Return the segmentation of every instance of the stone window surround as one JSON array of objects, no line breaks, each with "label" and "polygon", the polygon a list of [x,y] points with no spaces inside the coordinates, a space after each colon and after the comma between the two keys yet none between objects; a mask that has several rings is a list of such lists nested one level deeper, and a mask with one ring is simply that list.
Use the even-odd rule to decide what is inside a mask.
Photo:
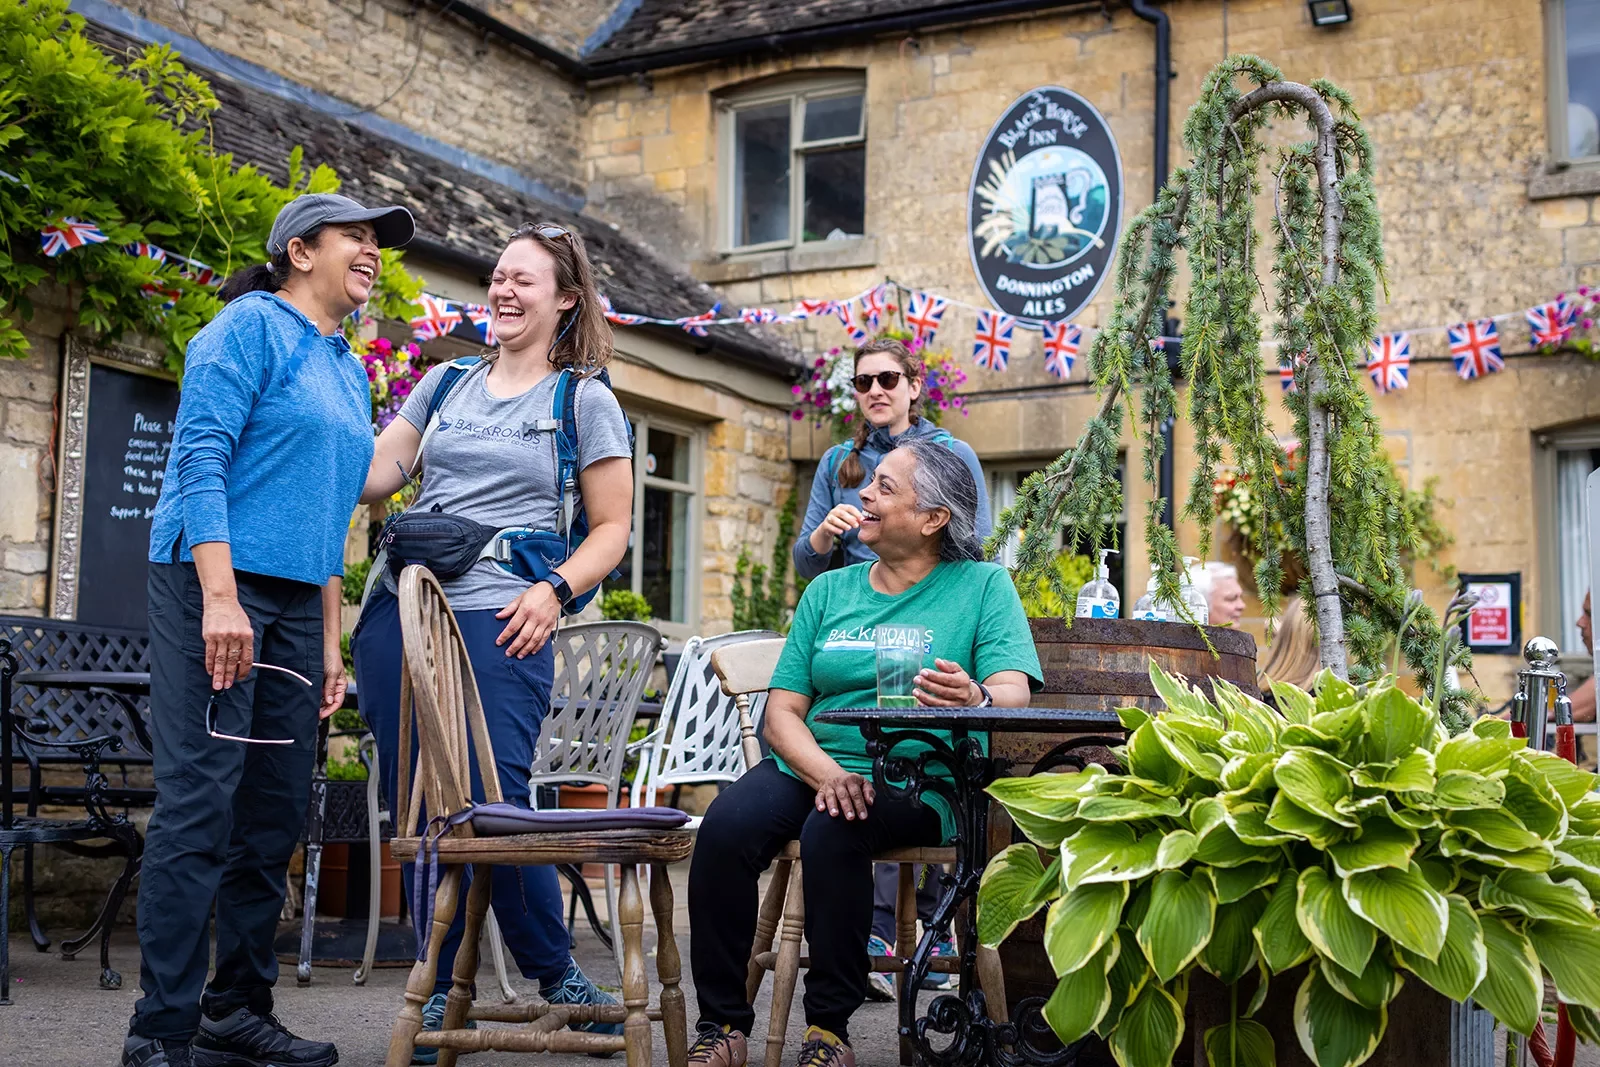
[{"label": "stone window surround", "polygon": [[[1559,566],[1555,520],[1557,513],[1557,460],[1559,451],[1587,448],[1600,448],[1600,421],[1533,432],[1533,494],[1538,573],[1542,576],[1534,587],[1555,590]],[[1546,594],[1538,597],[1539,608],[1534,631],[1548,636],[1562,631],[1561,609],[1558,596]],[[1590,665],[1584,656],[1563,655],[1561,665],[1569,674],[1569,686],[1590,674]]]},{"label": "stone window surround", "polygon": [[[635,435],[633,516],[637,527],[644,515],[644,493],[647,487],[689,494],[684,603],[684,621],[676,621],[659,617],[650,621],[664,636],[674,639],[685,639],[699,631],[703,566],[702,521],[704,509],[704,427],[646,411],[630,413]],[[646,461],[649,445],[649,432],[653,427],[688,439],[690,450],[690,474],[687,482],[678,482],[647,474]],[[644,539],[636,528],[630,539],[628,550],[631,564],[628,589],[642,594],[644,564],[643,551]]]},{"label": "stone window surround", "polygon": [[1547,119],[1549,158],[1545,173],[1529,180],[1529,199],[1540,199],[1600,192],[1600,155],[1572,159],[1567,154],[1569,142],[1567,126],[1567,61],[1565,15],[1566,0],[1544,0],[1546,56]]},{"label": "stone window surround", "polygon": [[[764,79],[752,85],[719,89],[715,95],[717,130],[718,179],[716,218],[718,246],[725,256],[762,256],[782,249],[803,255],[811,248],[833,244],[856,244],[860,241],[804,242],[792,236],[801,224],[803,186],[793,162],[802,154],[796,148],[799,126],[791,126],[791,237],[786,241],[747,247],[735,246],[736,229],[733,214],[736,152],[734,113],[744,108],[806,98],[843,95],[855,90],[862,95],[862,116],[860,137],[819,143],[830,145],[858,140],[865,145],[868,124],[865,70],[834,70]],[[831,269],[826,266],[808,269]]]}]

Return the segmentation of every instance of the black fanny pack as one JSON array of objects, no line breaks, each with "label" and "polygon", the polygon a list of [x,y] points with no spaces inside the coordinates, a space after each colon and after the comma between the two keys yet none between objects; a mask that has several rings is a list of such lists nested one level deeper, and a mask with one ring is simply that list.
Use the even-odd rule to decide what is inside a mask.
[{"label": "black fanny pack", "polygon": [[406,565],[420,564],[428,568],[438,579],[446,581],[463,576],[477,563],[489,541],[500,532],[498,528],[484,525],[463,517],[433,510],[429,511],[410,511],[391,517],[380,536],[380,547],[386,552],[388,570],[397,578]]}]

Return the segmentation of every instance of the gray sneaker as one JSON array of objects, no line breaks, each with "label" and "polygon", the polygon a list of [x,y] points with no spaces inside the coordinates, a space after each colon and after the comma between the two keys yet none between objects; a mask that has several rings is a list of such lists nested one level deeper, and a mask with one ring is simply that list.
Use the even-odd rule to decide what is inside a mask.
[{"label": "gray sneaker", "polygon": [[[617,1004],[616,998],[599,989],[582,971],[575,960],[569,962],[569,966],[560,980],[551,986],[541,988],[541,994],[548,1003],[554,1005]],[[622,1034],[624,1027],[623,1023],[588,1022],[572,1024],[571,1029],[578,1031],[612,1035]]]},{"label": "gray sneaker", "polygon": [[122,1067],[192,1067],[190,1043],[147,1038],[130,1033],[126,1038],[120,1063]]},{"label": "gray sneaker", "polygon": [[218,1021],[203,1016],[192,1046],[191,1056],[193,1067],[331,1067],[338,1062],[338,1053],[333,1043],[309,1041],[293,1034],[272,1014],[257,1014],[246,1008],[242,1008]]}]

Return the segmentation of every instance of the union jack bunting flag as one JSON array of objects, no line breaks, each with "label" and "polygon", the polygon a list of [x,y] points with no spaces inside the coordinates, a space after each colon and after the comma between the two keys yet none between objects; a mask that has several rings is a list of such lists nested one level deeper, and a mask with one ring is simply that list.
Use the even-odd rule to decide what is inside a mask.
[{"label": "union jack bunting flag", "polygon": [[769,308],[742,308],[739,314],[739,318],[742,323],[761,324],[778,322],[781,316],[774,310]]},{"label": "union jack bunting flag", "polygon": [[158,263],[165,263],[168,254],[160,247],[144,242],[134,242],[123,246],[123,251],[130,256],[150,258]]},{"label": "union jack bunting flag", "polygon": [[1001,372],[1006,371],[1015,323],[1014,317],[995,311],[979,311],[973,353],[976,364],[988,370]]},{"label": "union jack bunting flag", "polygon": [[463,305],[461,309],[463,313],[476,330],[484,343],[488,345],[493,345],[497,343],[494,328],[492,309],[484,305],[468,303]]},{"label": "union jack bunting flag", "polygon": [[179,268],[179,276],[195,284],[203,286],[220,286],[223,280],[212,268],[196,260],[184,260],[185,265]]},{"label": "union jack bunting flag", "polygon": [[141,292],[147,298],[161,300],[161,307],[165,310],[172,309],[181,295],[179,291],[163,287],[155,283],[147,283],[141,286]]},{"label": "union jack bunting flag", "polygon": [[1448,328],[1451,355],[1458,375],[1464,380],[1482,377],[1503,369],[1504,363],[1495,322],[1489,318],[1462,323]]},{"label": "union jack bunting flag", "polygon": [[838,301],[823,299],[821,300],[801,300],[796,304],[789,317],[793,319],[803,319],[815,316],[824,316],[836,314]]},{"label": "union jack bunting flag", "polygon": [[425,341],[448,336],[462,321],[462,314],[458,306],[443,298],[423,292],[416,301],[422,313],[409,321],[416,341]]},{"label": "union jack bunting flag", "polygon": [[61,226],[47,225],[40,231],[41,249],[44,255],[52,258],[66,251],[79,248],[89,244],[105,243],[108,238],[97,225],[72,218],[64,218]]},{"label": "union jack bunting flag", "polygon": [[887,285],[881,284],[869,290],[861,297],[862,319],[870,329],[877,330],[887,305]]},{"label": "union jack bunting flag", "polygon": [[1042,327],[1046,370],[1051,374],[1064,380],[1070,377],[1080,346],[1082,333],[1081,328],[1069,322],[1063,321],[1055,323],[1044,323]]},{"label": "union jack bunting flag", "polygon": [[1571,334],[1577,310],[1561,299],[1526,310],[1526,319],[1531,328],[1532,346],[1539,347],[1559,345],[1565,342]]},{"label": "union jack bunting flag", "polygon": [[1409,366],[1411,357],[1409,333],[1400,332],[1382,335],[1373,339],[1369,344],[1369,358],[1366,370],[1380,394],[1408,387]]},{"label": "union jack bunting flag", "polygon": [[948,306],[948,300],[933,294],[919,291],[911,294],[907,303],[906,316],[906,323],[913,333],[913,340],[918,340],[926,344],[932,343],[939,327],[942,316]]},{"label": "union jack bunting flag", "polygon": [[630,326],[639,325],[647,321],[647,316],[617,312],[609,299],[605,294],[601,294],[605,318],[614,324]]},{"label": "union jack bunting flag", "polygon": [[1290,361],[1281,361],[1279,367],[1279,376],[1281,389],[1285,392],[1297,392],[1296,376],[1299,369],[1305,366],[1308,357],[1306,352],[1302,351]]},{"label": "union jack bunting flag", "polygon": [[848,336],[851,343],[858,347],[865,344],[870,338],[870,333],[854,316],[851,304],[846,303],[837,305],[836,313]]},{"label": "union jack bunting flag", "polygon": [[722,304],[718,303],[707,311],[697,315],[680,318],[673,320],[674,324],[678,325],[694,336],[704,337],[709,334],[705,324],[715,320]]}]

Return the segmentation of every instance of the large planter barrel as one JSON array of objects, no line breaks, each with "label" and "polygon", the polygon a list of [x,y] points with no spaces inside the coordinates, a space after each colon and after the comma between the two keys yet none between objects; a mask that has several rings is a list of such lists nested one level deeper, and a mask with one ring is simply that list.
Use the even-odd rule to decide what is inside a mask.
[{"label": "large planter barrel", "polygon": [[[1032,706],[1111,711],[1131,705],[1154,711],[1164,707],[1149,680],[1149,665],[1154,662],[1169,673],[1182,675],[1209,693],[1211,678],[1224,678],[1248,692],[1256,692],[1256,649],[1253,635],[1232,629],[1208,627],[1205,632],[1216,652],[1215,656],[1194,626],[1186,624],[1115,620],[1075,619],[1070,627],[1060,619],[1031,619],[1030,623],[1043,670],[1044,690],[1033,697]],[[1013,1008],[1021,998],[1049,996],[1057,981],[1042,947],[1044,913],[1020,926],[999,948],[1009,1005]],[[1027,775],[1039,758],[1071,735],[1041,734],[996,734],[991,740],[993,754],[1011,761],[1011,775]],[[989,836],[990,856],[1012,844],[1012,825],[1003,808],[992,804]],[[1103,749],[1089,757],[1104,762],[1111,758]]]}]

